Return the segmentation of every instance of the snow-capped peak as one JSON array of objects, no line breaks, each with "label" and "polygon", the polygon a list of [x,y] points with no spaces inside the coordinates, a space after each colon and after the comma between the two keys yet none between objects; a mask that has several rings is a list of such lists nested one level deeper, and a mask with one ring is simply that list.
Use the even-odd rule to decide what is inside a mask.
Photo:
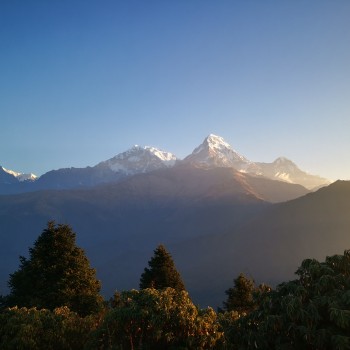
[{"label": "snow-capped peak", "polygon": [[294,162],[289,159],[285,157],[279,157],[271,163],[255,163],[256,169],[257,169],[256,173],[263,176],[273,179],[301,185],[309,189],[313,189],[330,184],[329,180],[316,175],[313,175],[300,169]]},{"label": "snow-capped peak", "polygon": [[119,172],[128,175],[139,173],[143,173],[162,168],[172,167],[175,163],[177,159],[176,156],[169,152],[163,151],[157,148],[150,146],[144,146],[134,145],[133,147],[126,151],[117,155],[114,157],[104,162],[99,163],[97,166],[106,166],[115,172]]},{"label": "snow-capped peak", "polygon": [[37,176],[32,173],[27,173],[29,174],[16,172],[15,171],[7,169],[1,166],[1,169],[5,172],[13,176],[18,179],[18,181],[22,182],[25,181],[33,181],[37,179]]},{"label": "snow-capped peak", "polygon": [[201,152],[204,149],[208,149],[220,151],[227,150],[232,150],[231,146],[221,137],[213,134],[210,134],[204,139],[203,143],[194,150],[192,154],[196,154]]},{"label": "snow-capped peak", "polygon": [[300,171],[300,170],[296,164],[287,158],[285,157],[279,157],[272,163],[278,173],[279,170],[279,172],[283,171],[292,172]]},{"label": "snow-capped peak", "polygon": [[294,164],[291,160],[285,157],[281,156],[282,157],[277,157],[279,158],[275,159],[274,163],[279,164],[289,163],[293,163]]},{"label": "snow-capped peak", "polygon": [[205,140],[204,142],[206,142],[210,148],[219,150],[228,149],[232,149],[230,145],[223,139],[223,137],[212,134],[210,134]]},{"label": "snow-capped peak", "polygon": [[164,162],[169,166],[170,166],[174,165],[177,159],[175,155],[169,152],[163,151],[154,147],[150,146],[145,146],[144,149],[147,150],[156,156],[162,161]]},{"label": "snow-capped peak", "polygon": [[211,134],[205,138],[202,144],[195,149],[192,154],[185,158],[184,161],[196,164],[208,166],[234,167],[238,170],[244,171],[247,165],[250,164],[250,161],[235,151],[223,138],[223,137]]},{"label": "snow-capped peak", "polygon": [[177,159],[176,156],[169,152],[163,151],[157,148],[150,146],[144,146],[134,145],[133,147],[128,150],[124,152],[119,154],[111,159],[109,160],[124,160],[135,161],[139,160],[147,154],[149,154],[153,155],[163,162],[168,163],[169,163],[169,166],[173,165]]}]

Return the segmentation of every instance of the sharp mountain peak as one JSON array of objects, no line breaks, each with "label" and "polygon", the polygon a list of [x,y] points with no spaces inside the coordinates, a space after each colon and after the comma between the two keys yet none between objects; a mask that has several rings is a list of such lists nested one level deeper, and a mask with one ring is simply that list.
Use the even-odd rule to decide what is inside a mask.
[{"label": "sharp mountain peak", "polygon": [[85,186],[93,186],[97,184],[120,180],[125,177],[173,167],[183,163],[203,167],[228,167],[249,175],[266,177],[272,179],[301,185],[309,189],[317,188],[330,184],[329,180],[309,174],[299,169],[295,163],[284,157],[280,157],[271,163],[261,163],[251,161],[239,153],[221,136],[214,134],[209,134],[199,146],[195,148],[191,154],[181,160],[171,153],[152,146],[143,146],[135,145],[129,149],[115,156],[92,167],[59,169],[48,172],[38,179],[32,174],[23,174],[1,168],[0,185],[7,187],[3,192],[0,187],[1,193],[12,193],[8,184],[15,184],[21,181],[30,179],[34,182],[39,182],[38,186],[29,185],[24,188],[44,188],[69,188]]}]

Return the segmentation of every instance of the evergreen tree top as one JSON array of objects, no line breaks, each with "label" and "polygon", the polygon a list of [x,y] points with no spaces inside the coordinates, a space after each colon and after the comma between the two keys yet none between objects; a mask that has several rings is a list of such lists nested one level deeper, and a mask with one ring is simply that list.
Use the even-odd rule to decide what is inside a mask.
[{"label": "evergreen tree top", "polygon": [[256,290],[254,280],[247,277],[241,272],[238,277],[234,281],[234,286],[225,291],[225,293],[227,296],[227,300],[223,304],[225,310],[230,311],[237,311],[241,313],[249,313],[254,307],[253,293]]},{"label": "evergreen tree top", "polygon": [[8,298],[10,305],[45,308],[52,309],[62,306],[67,306],[72,310],[83,314],[91,312],[97,308],[102,299],[99,293],[101,287],[100,283],[96,278],[96,271],[91,267],[83,249],[76,246],[76,235],[69,225],[60,224],[56,225],[52,220],[47,225],[47,226],[35,241],[33,247],[29,248],[29,258],[20,257],[20,266],[18,270],[11,274],[8,282],[11,292]]},{"label": "evergreen tree top", "polygon": [[140,289],[152,288],[159,289],[163,289],[169,287],[173,288],[178,291],[186,289],[180,275],[176,268],[173,260],[170,254],[161,243],[154,251],[154,255],[148,263],[149,268],[145,268],[143,273],[140,279]]}]

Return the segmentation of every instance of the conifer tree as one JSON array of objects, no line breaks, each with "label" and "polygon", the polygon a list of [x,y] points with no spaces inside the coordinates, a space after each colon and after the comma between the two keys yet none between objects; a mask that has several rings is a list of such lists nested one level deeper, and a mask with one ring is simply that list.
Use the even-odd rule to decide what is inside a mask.
[{"label": "conifer tree", "polygon": [[253,280],[248,278],[242,273],[234,280],[234,287],[228,289],[224,292],[227,296],[227,301],[223,303],[225,311],[236,311],[240,313],[248,313],[253,310],[255,305],[254,301],[253,294],[256,289]]},{"label": "conifer tree", "polygon": [[149,268],[145,268],[141,276],[140,281],[140,289],[152,288],[159,289],[163,289],[169,287],[174,289],[178,291],[185,290],[185,287],[180,275],[175,266],[172,258],[163,245],[159,245],[154,252],[154,255],[148,263]]},{"label": "conifer tree", "polygon": [[99,294],[101,286],[95,275],[95,270],[91,268],[88,260],[83,250],[76,246],[75,240],[76,236],[69,225],[57,225],[53,222],[49,222],[47,227],[37,239],[34,244],[33,248],[29,248],[29,258],[20,257],[20,268],[11,275],[9,280],[10,294],[6,300],[9,306],[48,308],[52,310],[57,307],[64,306],[68,306],[71,310],[83,315],[97,311],[102,302],[102,298]]}]

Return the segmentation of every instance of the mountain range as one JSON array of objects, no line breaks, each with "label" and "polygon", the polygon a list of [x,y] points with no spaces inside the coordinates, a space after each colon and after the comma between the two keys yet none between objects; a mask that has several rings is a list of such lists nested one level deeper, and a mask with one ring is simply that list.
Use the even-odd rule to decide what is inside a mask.
[{"label": "mountain range", "polygon": [[[18,269],[18,255],[27,255],[28,249],[50,220],[70,224],[77,233],[77,242],[85,251],[102,282],[104,295],[109,298],[115,289],[119,290],[137,288],[140,276],[156,246],[162,242],[169,250],[194,301],[201,305],[219,306],[225,297],[224,291],[232,285],[232,281],[241,271],[261,282],[275,284],[292,277],[302,259],[311,257],[321,259],[328,255],[332,255],[350,247],[350,182],[338,181],[329,185],[324,180],[322,189],[311,191],[296,182],[302,179],[320,185],[320,178],[304,173],[292,162],[282,158],[270,164],[254,163],[237,153],[220,137],[211,135],[187,157],[180,161],[173,154],[148,147],[136,146],[124,153],[90,168],[59,170],[47,173],[36,180],[20,182],[25,186],[38,186],[44,179],[55,178],[56,189],[21,189],[23,193],[0,195],[0,232],[1,238],[0,253],[3,258],[0,268],[0,294],[6,294],[6,283],[9,274]],[[105,174],[111,177],[107,180]]]},{"label": "mountain range", "polygon": [[174,154],[160,150],[154,147],[147,147],[136,146],[108,160],[101,162],[93,167],[79,168],[66,168],[50,171],[37,178],[34,174],[22,174],[0,167],[0,194],[20,193],[45,189],[67,189],[83,187],[91,187],[99,184],[119,181],[127,177],[160,169],[169,168],[189,163],[196,166],[207,167],[226,167],[235,169],[243,173],[301,185],[310,190],[330,184],[329,180],[302,171],[291,161],[281,156],[272,163],[265,163],[253,162],[236,152],[222,137],[211,134],[188,156],[180,161]]}]

